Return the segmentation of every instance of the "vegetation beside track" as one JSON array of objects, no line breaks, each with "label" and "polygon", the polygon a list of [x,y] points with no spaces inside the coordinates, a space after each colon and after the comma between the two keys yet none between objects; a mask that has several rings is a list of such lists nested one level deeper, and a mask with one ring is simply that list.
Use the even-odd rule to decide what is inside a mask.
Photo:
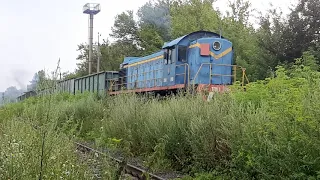
[{"label": "vegetation beside track", "polygon": [[[57,122],[55,118],[57,110],[57,99],[50,102],[45,99],[31,99],[23,103],[13,104],[9,104],[4,107],[0,108],[0,179],[80,179],[94,179],[95,172],[87,162],[88,158],[79,157],[80,153],[76,153],[76,147],[71,139],[57,127]],[[103,177],[113,177],[113,169],[108,166],[103,173]],[[94,160],[94,157],[90,157],[89,160]]]},{"label": "vegetation beside track", "polygon": [[[65,173],[63,164],[70,165],[77,164],[71,150],[71,143],[61,132],[90,141],[94,141],[99,145],[111,148],[121,148],[127,157],[140,156],[145,160],[145,166],[149,166],[155,169],[170,169],[179,170],[202,179],[222,178],[226,179],[277,179],[281,178],[298,179],[315,179],[320,178],[320,83],[320,77],[319,72],[313,71],[308,67],[302,66],[297,66],[289,70],[279,67],[276,73],[277,77],[248,84],[246,92],[240,91],[238,86],[234,86],[231,93],[221,94],[216,94],[211,102],[204,102],[202,97],[195,97],[190,95],[169,97],[165,100],[129,95],[122,95],[114,97],[99,97],[88,94],[80,94],[73,96],[66,94],[61,94],[43,98],[31,98],[21,103],[6,106],[1,112],[1,137],[5,134],[19,142],[27,141],[25,152],[34,153],[36,158],[28,162],[34,165],[25,170],[34,176],[39,170],[39,153],[42,138],[40,130],[32,130],[32,127],[45,127],[52,129],[48,144],[56,149],[46,156],[46,163],[53,163],[54,172]],[[5,152],[9,148],[8,139],[0,138],[0,159],[9,154]],[[17,162],[17,166],[5,166],[9,177],[13,171],[25,172],[17,167],[22,166]],[[83,177],[85,166],[76,166],[74,176]],[[10,156],[5,162],[15,164],[14,156]],[[58,161],[50,162],[52,156],[57,157]],[[48,176],[52,173],[47,167],[46,171]],[[45,115],[50,106],[50,114]]]}]

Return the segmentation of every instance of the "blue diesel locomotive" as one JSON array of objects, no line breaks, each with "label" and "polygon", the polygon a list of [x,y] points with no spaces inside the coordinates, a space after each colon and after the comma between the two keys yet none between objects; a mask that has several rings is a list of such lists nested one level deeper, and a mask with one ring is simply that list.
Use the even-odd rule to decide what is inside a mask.
[{"label": "blue diesel locomotive", "polygon": [[[82,93],[86,91],[102,94],[106,94],[113,95],[121,93],[134,92],[138,93],[143,92],[155,92],[161,94],[174,91],[181,89],[195,91],[223,91],[227,90],[227,86],[235,82],[237,66],[233,64],[233,45],[230,41],[216,33],[207,31],[197,31],[176,39],[170,42],[165,43],[160,51],[144,57],[126,57],[120,67],[120,71],[106,71],[77,78],[64,80],[59,81],[53,89],[48,89],[38,92],[37,95],[42,95],[54,92]],[[242,84],[244,84],[245,74],[245,69],[240,67],[242,70]],[[20,97],[18,97],[18,101],[25,99],[24,94]]]},{"label": "blue diesel locomotive", "polygon": [[[145,92],[164,91],[182,89],[189,87],[198,90],[203,90],[204,88],[210,91],[223,91],[226,89],[226,85],[232,84],[236,77],[236,67],[233,63],[233,47],[231,42],[218,34],[213,32],[205,31],[196,31],[164,44],[161,50],[153,54],[143,57],[126,57],[120,66],[119,77],[113,80],[112,85],[107,93],[111,94],[115,94],[127,92]],[[112,79],[107,80],[112,82]]]}]

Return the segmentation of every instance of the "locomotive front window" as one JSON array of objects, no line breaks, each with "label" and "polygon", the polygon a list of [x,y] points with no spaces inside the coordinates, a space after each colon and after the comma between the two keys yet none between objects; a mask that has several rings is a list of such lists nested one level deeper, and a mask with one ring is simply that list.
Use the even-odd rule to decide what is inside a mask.
[{"label": "locomotive front window", "polygon": [[221,45],[220,42],[216,41],[213,43],[213,49],[217,51],[219,51],[221,49]]},{"label": "locomotive front window", "polygon": [[187,57],[187,47],[185,46],[179,46],[178,49],[178,61],[185,62],[188,60],[186,59]]}]

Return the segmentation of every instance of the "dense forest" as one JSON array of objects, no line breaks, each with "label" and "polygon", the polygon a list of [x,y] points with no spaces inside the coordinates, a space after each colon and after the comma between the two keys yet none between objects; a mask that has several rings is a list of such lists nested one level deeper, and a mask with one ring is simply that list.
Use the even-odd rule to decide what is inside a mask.
[{"label": "dense forest", "polygon": [[[281,9],[277,8],[268,9],[266,13],[262,13],[257,10],[253,10],[250,1],[242,0],[228,1],[228,10],[222,13],[214,8],[215,0],[154,0],[146,3],[137,11],[138,20],[135,20],[133,11],[129,10],[117,15],[110,35],[115,41],[111,43],[109,40],[104,40],[100,46],[101,54],[101,70],[118,70],[120,64],[125,56],[142,56],[147,55],[161,49],[162,45],[166,42],[191,32],[199,30],[207,30],[219,33],[233,42],[235,53],[234,58],[235,64],[242,66],[247,68],[247,73],[251,82],[273,76],[277,66],[281,65],[289,69],[296,63],[311,65],[316,71],[320,60],[319,44],[320,22],[320,2],[316,0],[301,0],[291,8],[289,15],[283,15]],[[88,49],[86,43],[78,45],[79,55],[77,59],[79,61],[76,72],[69,74],[64,74],[65,77],[83,76],[87,74],[87,67]],[[95,72],[97,55],[98,55],[94,49],[94,57],[93,72]],[[250,23],[249,18],[253,19],[254,15],[258,13],[260,17],[255,17],[256,24]]]}]

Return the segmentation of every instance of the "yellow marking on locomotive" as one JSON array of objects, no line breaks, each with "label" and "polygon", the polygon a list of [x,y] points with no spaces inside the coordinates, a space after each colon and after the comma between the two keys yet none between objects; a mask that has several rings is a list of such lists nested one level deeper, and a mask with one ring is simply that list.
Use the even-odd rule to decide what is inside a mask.
[{"label": "yellow marking on locomotive", "polygon": [[[158,55],[160,56],[155,57],[145,60],[131,64],[125,65],[124,68],[130,67],[145,63],[153,61],[160,59],[164,58],[163,57],[163,55]],[[229,48],[220,54],[218,54],[218,55],[210,51],[210,55],[216,59],[222,58],[222,57],[226,55],[232,51],[232,47]],[[190,50],[192,48],[199,47],[200,49],[200,44],[198,43],[194,44],[189,46]]]},{"label": "yellow marking on locomotive", "polygon": [[232,51],[232,47],[229,48],[225,50],[225,51],[220,54],[216,55],[215,53],[211,52],[210,51],[210,55],[214,57],[216,59],[222,58],[222,57],[226,55]]},{"label": "yellow marking on locomotive", "polygon": [[[210,55],[216,59],[222,58],[222,57],[226,55],[232,51],[232,47],[231,47],[227,49],[223,52],[219,54],[216,54],[210,51]],[[189,46],[190,49],[193,48],[197,47],[200,48],[200,44],[198,43],[194,44]]]},{"label": "yellow marking on locomotive", "polygon": [[163,57],[163,55],[161,55],[159,56],[145,60],[131,64],[125,65],[124,68],[130,67],[145,63],[160,59],[164,58]]},{"label": "yellow marking on locomotive", "polygon": [[198,43],[194,44],[189,46],[190,50],[192,48],[199,47],[200,49],[200,44]]}]

